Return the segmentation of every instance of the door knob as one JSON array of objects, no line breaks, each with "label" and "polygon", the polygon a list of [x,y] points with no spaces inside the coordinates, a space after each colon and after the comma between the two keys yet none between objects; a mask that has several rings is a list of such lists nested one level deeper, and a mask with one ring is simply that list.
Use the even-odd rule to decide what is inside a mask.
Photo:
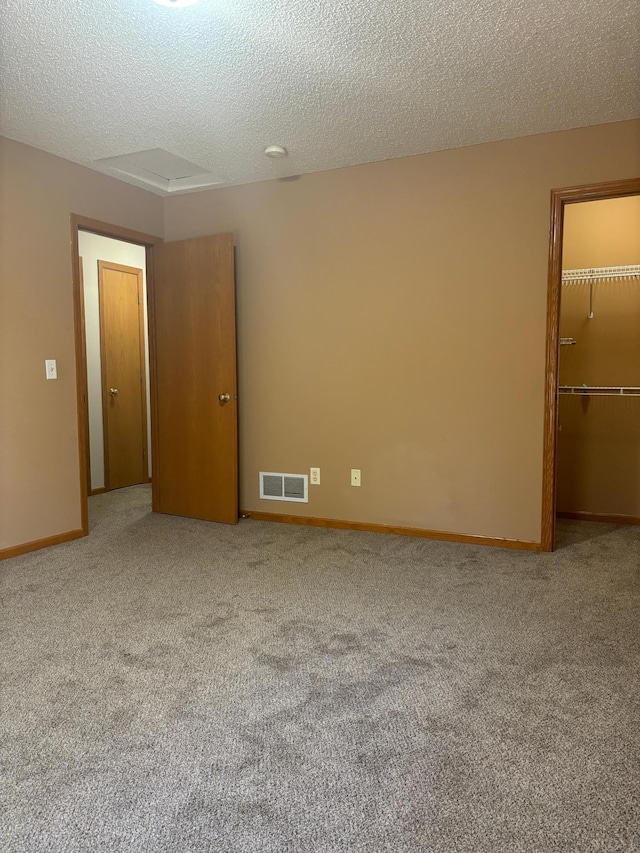
[{"label": "door knob", "polygon": [[230,400],[230,396],[229,393],[220,393],[218,396],[218,400],[222,403],[226,403]]},{"label": "door knob", "polygon": [[117,396],[118,394],[118,389],[116,388],[110,388],[109,391],[109,395],[113,397]]}]

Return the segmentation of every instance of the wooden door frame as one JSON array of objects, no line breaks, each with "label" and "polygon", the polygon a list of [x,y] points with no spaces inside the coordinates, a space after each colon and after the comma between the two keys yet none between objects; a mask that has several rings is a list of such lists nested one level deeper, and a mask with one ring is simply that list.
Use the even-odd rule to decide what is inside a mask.
[{"label": "wooden door frame", "polygon": [[556,453],[558,404],[557,393],[559,374],[559,337],[564,209],[567,204],[610,199],[640,194],[640,178],[552,190],[548,273],[544,417],[541,550],[549,552],[554,550],[555,540],[556,493]]},{"label": "wooden door frame", "polygon": [[79,255],[79,231],[85,231],[109,238],[144,246],[146,258],[147,310],[149,348],[152,470],[152,494],[155,509],[156,458],[156,416],[157,406],[155,364],[154,281],[153,276],[154,246],[164,241],[160,237],[140,232],[72,213],[70,217],[75,350],[80,499],[81,505],[81,528],[84,536],[88,534],[88,498],[90,487],[88,392],[86,350],[86,336],[84,310],[84,296]]},{"label": "wooden door frame", "polygon": [[144,465],[143,482],[149,483],[148,466],[147,412],[145,348],[144,332],[143,273],[142,269],[125,265],[110,261],[98,260],[99,321],[100,331],[101,385],[101,391],[103,422],[104,482],[106,491],[111,490],[110,475],[109,435],[108,414],[108,396],[106,379],[107,373],[106,366],[105,333],[103,303],[105,296],[103,278],[103,270],[110,270],[136,275],[137,280],[139,352],[141,379],[142,433]]}]

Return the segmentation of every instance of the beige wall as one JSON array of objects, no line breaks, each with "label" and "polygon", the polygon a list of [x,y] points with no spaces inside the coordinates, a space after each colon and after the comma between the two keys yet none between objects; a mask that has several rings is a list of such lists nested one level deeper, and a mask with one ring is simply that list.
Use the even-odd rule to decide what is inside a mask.
[{"label": "beige wall", "polygon": [[[540,540],[543,392],[549,210],[549,189],[640,175],[640,122],[626,122],[501,142],[264,183],[169,198],[165,203],[165,233],[167,240],[232,230],[237,246],[241,494],[242,508],[400,525],[534,541]],[[307,472],[310,466],[321,466],[322,486],[310,488],[310,504],[276,504],[258,498],[258,471]],[[349,486],[351,467],[362,468],[362,487]]]},{"label": "beige wall", "polygon": [[[275,510],[278,504],[258,500],[258,470],[307,471],[310,465],[322,467],[322,486],[311,488],[309,505],[283,504],[286,512],[532,540],[539,540],[546,273],[550,188],[640,175],[640,122],[625,122],[409,158],[278,181],[163,199],[17,143],[1,141],[0,155],[0,549],[74,529],[80,524],[69,218],[71,212],[162,235],[162,210],[171,239],[232,230],[238,247],[238,300],[242,501],[245,508]],[[45,358],[58,358],[59,380],[44,380]],[[362,468],[362,488],[349,486],[349,468]]]},{"label": "beige wall", "polygon": [[143,276],[144,339],[146,377],[148,468],[148,473],[151,477],[150,373],[149,368],[148,333],[146,283],[146,250],[143,246],[109,238],[81,230],[79,234],[79,253],[83,262],[85,326],[87,365],[88,404],[91,468],[91,485],[93,489],[103,488],[105,484],[101,357],[100,342],[100,322],[98,261],[103,260],[141,269]]},{"label": "beige wall", "polygon": [[565,210],[562,265],[564,269],[582,269],[594,267],[616,266],[636,264],[640,263],[640,196],[628,197],[568,205]]},{"label": "beige wall", "polygon": [[[17,143],[0,139],[0,549],[80,528],[80,505],[70,235],[70,212],[155,234],[162,233],[162,198]],[[59,378],[54,382],[45,380],[44,359],[57,358]]]},{"label": "beige wall", "polygon": [[[640,398],[576,397],[561,396],[559,410],[557,502],[559,511],[640,516]],[[594,283],[594,317],[589,320],[589,284],[570,283],[562,288],[560,335],[576,338],[576,346],[562,348],[560,358],[560,383],[570,385],[640,386],[640,280],[613,279]],[[640,264],[640,195],[627,198],[570,205],[566,208],[563,247],[563,268],[569,269]]]}]

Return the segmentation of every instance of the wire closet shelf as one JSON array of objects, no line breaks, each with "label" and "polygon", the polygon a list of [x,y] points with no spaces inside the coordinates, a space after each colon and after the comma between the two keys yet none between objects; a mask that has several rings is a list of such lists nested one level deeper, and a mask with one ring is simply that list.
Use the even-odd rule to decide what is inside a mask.
[{"label": "wire closet shelf", "polygon": [[582,385],[578,386],[566,385],[560,385],[558,391],[560,395],[592,396],[605,397],[613,396],[618,397],[640,397],[640,386],[592,386]]},{"label": "wire closet shelf", "polygon": [[562,272],[562,286],[572,285],[589,284],[589,309],[588,318],[592,320],[594,316],[593,309],[593,286],[595,282],[613,279],[631,280],[640,279],[640,265],[629,265],[625,266],[615,266],[599,268],[591,268],[567,270]]},{"label": "wire closet shelf", "polygon": [[636,265],[616,266],[597,268],[592,268],[565,270],[562,273],[562,285],[587,283],[594,281],[619,278],[626,279],[631,279],[640,278],[640,264]]},{"label": "wire closet shelf", "polygon": [[[614,279],[633,280],[640,279],[640,265],[610,266],[609,267],[566,270],[562,272],[562,286],[571,285],[590,284],[589,318],[593,319],[593,282]],[[560,385],[557,392],[561,395],[567,395],[608,397],[612,396],[619,397],[640,397],[640,386],[616,386]],[[577,344],[574,338],[566,337],[560,339],[560,346],[568,346]]]}]

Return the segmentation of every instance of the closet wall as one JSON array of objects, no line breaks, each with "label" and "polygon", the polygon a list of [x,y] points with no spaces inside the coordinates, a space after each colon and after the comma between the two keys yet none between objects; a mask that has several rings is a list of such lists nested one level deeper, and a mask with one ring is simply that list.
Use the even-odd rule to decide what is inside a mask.
[{"label": "closet wall", "polygon": [[[640,519],[640,397],[561,395],[559,405],[557,508],[559,512],[628,516]],[[640,386],[640,277],[596,281],[593,286],[593,318],[589,319],[589,284],[570,282],[562,286],[560,335],[576,339],[576,345],[560,347],[560,385]],[[640,264],[640,196],[569,205],[565,208],[565,225],[563,245],[563,270]]]}]

